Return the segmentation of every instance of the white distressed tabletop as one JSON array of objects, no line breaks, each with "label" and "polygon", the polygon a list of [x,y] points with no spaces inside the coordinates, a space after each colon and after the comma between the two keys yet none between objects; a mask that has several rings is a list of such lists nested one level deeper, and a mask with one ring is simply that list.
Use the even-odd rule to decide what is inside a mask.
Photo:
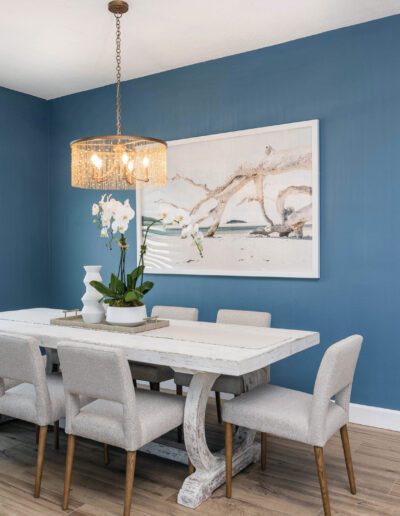
[{"label": "white distressed tabletop", "polygon": [[0,312],[0,331],[27,335],[37,337],[44,347],[56,349],[60,341],[77,341],[118,347],[124,349],[129,360],[171,366],[175,371],[206,372],[221,374],[238,375],[246,374],[311,347],[319,343],[319,333],[311,331],[290,330],[271,328],[262,328],[201,322],[171,320],[169,327],[136,334],[118,333],[50,325],[50,319],[64,316],[61,310],[41,308]]}]

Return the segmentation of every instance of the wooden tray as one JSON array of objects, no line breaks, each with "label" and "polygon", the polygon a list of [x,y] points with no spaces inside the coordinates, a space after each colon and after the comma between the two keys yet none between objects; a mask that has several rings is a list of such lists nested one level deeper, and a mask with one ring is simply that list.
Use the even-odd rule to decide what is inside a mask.
[{"label": "wooden tray", "polygon": [[57,318],[50,321],[51,325],[81,328],[86,329],[90,329],[100,331],[134,334],[148,331],[166,327],[170,324],[168,320],[159,320],[152,322],[143,322],[142,324],[135,326],[124,326],[112,325],[105,322],[93,324],[94,323],[85,323],[81,315],[72,316]]}]

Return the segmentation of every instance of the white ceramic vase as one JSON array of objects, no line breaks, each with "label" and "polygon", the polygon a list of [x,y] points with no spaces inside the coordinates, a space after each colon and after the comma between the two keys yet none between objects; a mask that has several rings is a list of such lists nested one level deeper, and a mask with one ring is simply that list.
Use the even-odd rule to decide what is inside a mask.
[{"label": "white ceramic vase", "polygon": [[101,282],[102,280],[100,272],[103,266],[84,266],[86,273],[84,280],[84,282],[86,289],[85,293],[81,299],[83,304],[82,315],[84,322],[93,324],[102,322],[104,320],[105,314],[103,303],[99,302],[103,296],[95,289],[90,284],[90,282],[95,280]]},{"label": "white ceramic vase", "polygon": [[145,305],[141,306],[135,307],[117,307],[109,306],[107,310],[106,317],[106,321],[110,324],[115,325],[128,326],[132,326],[140,324],[144,322],[143,319],[147,317],[147,313]]}]

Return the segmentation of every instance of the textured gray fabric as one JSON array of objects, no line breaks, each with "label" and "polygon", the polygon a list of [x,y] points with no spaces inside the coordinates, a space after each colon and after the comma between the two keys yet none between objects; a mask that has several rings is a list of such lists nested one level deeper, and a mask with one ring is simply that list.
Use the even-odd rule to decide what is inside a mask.
[{"label": "textured gray fabric", "polygon": [[151,313],[152,316],[157,316],[164,319],[188,320],[193,321],[198,321],[198,309],[196,308],[183,307],[167,306],[154,306]]},{"label": "textured gray fabric", "polygon": [[[250,392],[246,393],[235,399],[225,402],[223,408],[223,420],[230,423],[316,446],[324,446],[332,435],[348,422],[349,402],[354,373],[362,342],[362,336],[354,335],[331,346],[326,352],[321,363],[315,384],[313,395],[272,385],[261,385]],[[330,400],[335,396],[335,401]]]},{"label": "textured gray fabric", "polygon": [[[215,382],[212,388],[213,391],[230,393],[238,395],[244,393],[244,382],[242,376],[238,376],[222,375]],[[189,387],[192,378],[192,374],[180,373],[175,373],[174,378],[176,384],[182,386]]]},{"label": "textured gray fabric", "polygon": [[14,387],[22,383],[20,380],[13,380],[8,378],[4,378],[4,385],[5,391]]},{"label": "textured gray fabric", "polygon": [[[22,383],[24,383],[20,380],[16,380],[8,378],[3,378],[4,382],[5,389],[6,391]],[[46,355],[42,355],[42,357],[44,364],[45,370],[47,367],[47,357]]]},{"label": "textured gray fabric", "polygon": [[[130,362],[130,368],[133,379],[141,381],[145,381],[155,383],[160,383],[174,378],[174,373],[172,369],[166,366],[158,366],[151,364],[134,362]],[[167,306],[154,306],[151,313],[152,316],[156,316],[167,319],[198,321],[198,309],[194,308]]]},{"label": "textured gray fabric", "polygon": [[[184,400],[177,397],[155,392],[135,392],[126,355],[122,350],[93,345],[62,343],[57,347],[63,373],[66,398],[66,433],[76,435],[118,446],[130,451],[136,450],[148,442],[181,424],[183,420]],[[79,396],[88,396],[96,400],[83,408],[79,408]]]},{"label": "textured gray fabric", "polygon": [[267,312],[251,311],[238,310],[220,309],[217,314],[216,322],[223,324],[232,324],[249,326],[262,327],[271,327],[271,314]]},{"label": "textured gray fabric", "polygon": [[[270,327],[271,323],[271,314],[267,312],[250,311],[236,310],[220,309],[217,314],[217,318],[216,322],[220,324],[232,324],[248,326]],[[213,391],[239,395],[246,391],[245,378],[242,376],[237,377],[228,375],[221,375],[215,382],[212,388]],[[177,385],[188,387],[192,379],[192,375],[183,373],[175,373],[174,380]],[[262,371],[264,379],[268,382],[270,377],[270,368],[268,367]],[[250,373],[246,376],[250,376],[255,373]]]},{"label": "textured gray fabric", "polygon": [[132,376],[135,380],[144,381],[155,383],[160,383],[171,379],[174,377],[174,373],[172,369],[167,366],[159,366],[152,364],[133,362],[129,362],[129,364]]},{"label": "textured gray fabric", "polygon": [[174,374],[174,380],[177,386],[178,385],[188,387],[189,387],[191,380],[193,376],[190,374],[177,372],[177,373]]},{"label": "textured gray fabric", "polygon": [[127,449],[124,435],[123,414],[123,404],[115,402],[102,400],[97,400],[83,408],[79,414],[74,419],[72,423],[72,434],[84,437],[133,451],[152,441],[182,424],[183,418],[184,398],[151,391],[136,390],[136,415],[140,430],[137,440]]},{"label": "textured gray fabric", "polygon": [[359,335],[353,335],[336,343],[328,348],[323,357],[317,376],[314,388],[310,427],[311,431],[310,439],[314,441],[319,441],[324,432],[324,425],[329,404],[329,400],[334,396],[337,405],[341,407],[346,413],[348,417],[351,392],[354,374],[362,344],[363,338]]},{"label": "textured gray fabric", "polygon": [[50,412],[50,416],[47,420],[40,420],[37,415],[35,387],[31,384],[23,383],[13,388],[9,389],[3,397],[0,397],[0,413],[11,417],[34,423],[40,426],[51,424],[65,417],[65,399],[63,383],[61,375],[47,375],[47,382],[51,405]]},{"label": "textured gray fabric", "polygon": [[[0,333],[0,414],[32,422],[41,426],[52,424],[65,415],[63,396],[58,396],[62,389],[62,378],[50,377],[46,378],[45,367],[45,360],[40,353],[40,344],[36,339],[29,337],[12,335]],[[7,380],[7,387],[12,383],[18,382],[18,386],[6,389],[5,377]]]}]

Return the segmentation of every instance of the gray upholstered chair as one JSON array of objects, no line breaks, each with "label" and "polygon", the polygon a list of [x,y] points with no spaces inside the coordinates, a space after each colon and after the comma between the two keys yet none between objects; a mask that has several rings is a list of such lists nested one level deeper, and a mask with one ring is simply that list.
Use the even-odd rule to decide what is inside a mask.
[{"label": "gray upholstered chair", "polygon": [[[137,381],[145,381],[150,383],[150,389],[153,390],[159,391],[161,382],[170,380],[174,378],[174,373],[172,369],[167,366],[159,366],[152,364],[134,362],[130,362],[130,367],[135,386]],[[162,319],[170,319],[194,321],[198,321],[198,309],[195,308],[168,306],[154,306],[151,313],[151,316],[156,316]]]},{"label": "gray upholstered chair", "polygon": [[34,493],[34,497],[39,497],[40,493],[48,425],[54,425],[58,435],[58,421],[65,416],[65,399],[61,375],[46,375],[45,364],[40,351],[40,343],[34,338],[10,335],[2,333],[0,337],[0,414],[14,418],[20,419],[37,425],[38,430],[38,446]]},{"label": "gray upholstered chair", "polygon": [[261,432],[261,468],[266,469],[266,438],[268,434],[313,445],[325,515],[330,515],[330,505],[323,453],[323,448],[328,440],[340,429],[351,493],[356,494],[356,488],[347,429],[349,418],[349,407],[353,378],[363,339],[360,335],[353,335],[330,346],[323,357],[317,376],[313,394],[306,393],[268,384],[259,386],[253,390],[225,403],[223,407],[223,419],[225,423],[226,461],[226,494],[229,499],[232,494],[232,461],[233,425],[238,425]]},{"label": "gray upholstered chair", "polygon": [[[236,310],[220,309],[217,314],[217,318],[216,322],[222,324],[231,324],[260,327],[271,327],[271,314],[267,312],[251,311]],[[221,375],[215,382],[212,389],[215,393],[217,410],[218,421],[222,423],[220,393],[222,392],[236,395],[237,396],[245,392],[245,384],[243,376],[237,376]],[[182,386],[189,387],[193,375],[182,373],[175,373],[174,378],[177,388],[177,393],[182,394]],[[269,382],[269,368],[265,368],[265,380]]]},{"label": "gray upholstered chair", "polygon": [[[23,382],[19,380],[7,378],[3,378],[4,383],[4,387],[5,391],[6,391],[14,387],[15,387]],[[41,356],[44,364],[45,370],[47,367],[47,354]]]},{"label": "gray upholstered chair", "polygon": [[[63,375],[66,400],[66,432],[68,436],[68,443],[64,489],[63,510],[68,508],[76,436],[86,438],[125,449],[127,453],[124,516],[130,515],[136,456],[136,450],[182,424],[184,413],[184,400],[174,395],[144,390],[135,390],[133,384],[125,352],[119,349],[83,344],[60,343],[58,350]],[[81,408],[78,400],[84,396],[95,400]]]}]

